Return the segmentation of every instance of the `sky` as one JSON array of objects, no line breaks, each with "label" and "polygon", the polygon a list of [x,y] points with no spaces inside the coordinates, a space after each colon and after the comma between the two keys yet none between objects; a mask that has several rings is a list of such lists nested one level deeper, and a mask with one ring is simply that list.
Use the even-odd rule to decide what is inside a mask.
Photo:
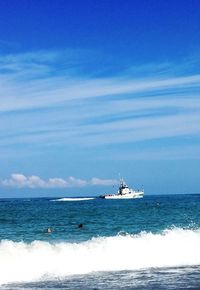
[{"label": "sky", "polygon": [[137,188],[144,187],[145,195],[158,194],[173,194],[200,193],[200,4],[198,0],[157,1],[153,0],[105,0],[77,0],[73,1],[63,0],[0,0],[0,198],[9,197],[89,196],[116,192],[120,173],[131,187]]}]

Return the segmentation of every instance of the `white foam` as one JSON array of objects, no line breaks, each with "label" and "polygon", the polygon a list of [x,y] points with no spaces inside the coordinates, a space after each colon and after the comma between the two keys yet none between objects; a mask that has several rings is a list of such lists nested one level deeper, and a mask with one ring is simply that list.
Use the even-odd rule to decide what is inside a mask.
[{"label": "white foam", "polygon": [[200,265],[200,230],[192,230],[174,229],[165,231],[161,234],[143,233],[136,235],[132,235],[94,238],[86,242],[78,243],[67,243],[65,242],[52,244],[47,242],[35,241],[29,244],[22,242],[16,242],[5,240],[0,242],[0,284],[12,282],[32,281],[57,277],[63,277],[73,274],[85,274],[94,271],[138,270],[143,268],[158,267],[167,267]]},{"label": "white foam", "polygon": [[52,200],[53,201],[77,201],[92,200],[96,198],[89,197],[87,198],[63,198]]}]

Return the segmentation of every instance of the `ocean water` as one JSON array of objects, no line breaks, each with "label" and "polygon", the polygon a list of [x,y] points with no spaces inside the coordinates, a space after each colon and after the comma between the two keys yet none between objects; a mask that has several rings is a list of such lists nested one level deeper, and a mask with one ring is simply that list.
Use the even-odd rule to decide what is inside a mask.
[{"label": "ocean water", "polygon": [[[0,289],[149,289],[200,289],[200,195],[169,195],[167,196],[146,196],[142,199],[124,200],[104,200],[99,198],[25,199],[0,199]],[[53,229],[51,233],[46,232],[49,227]]]}]

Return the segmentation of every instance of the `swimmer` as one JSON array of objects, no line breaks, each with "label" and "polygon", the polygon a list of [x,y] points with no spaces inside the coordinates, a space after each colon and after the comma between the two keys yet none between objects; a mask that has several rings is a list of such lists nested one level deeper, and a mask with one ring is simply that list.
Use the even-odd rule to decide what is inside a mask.
[{"label": "swimmer", "polygon": [[50,228],[48,228],[47,231],[47,233],[52,233],[52,229]]}]

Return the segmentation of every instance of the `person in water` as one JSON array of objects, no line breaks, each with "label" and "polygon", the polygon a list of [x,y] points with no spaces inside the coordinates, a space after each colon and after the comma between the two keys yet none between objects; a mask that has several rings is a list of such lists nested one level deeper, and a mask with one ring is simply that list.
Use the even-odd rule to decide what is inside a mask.
[{"label": "person in water", "polygon": [[52,229],[50,227],[47,229],[47,233],[52,233]]}]

